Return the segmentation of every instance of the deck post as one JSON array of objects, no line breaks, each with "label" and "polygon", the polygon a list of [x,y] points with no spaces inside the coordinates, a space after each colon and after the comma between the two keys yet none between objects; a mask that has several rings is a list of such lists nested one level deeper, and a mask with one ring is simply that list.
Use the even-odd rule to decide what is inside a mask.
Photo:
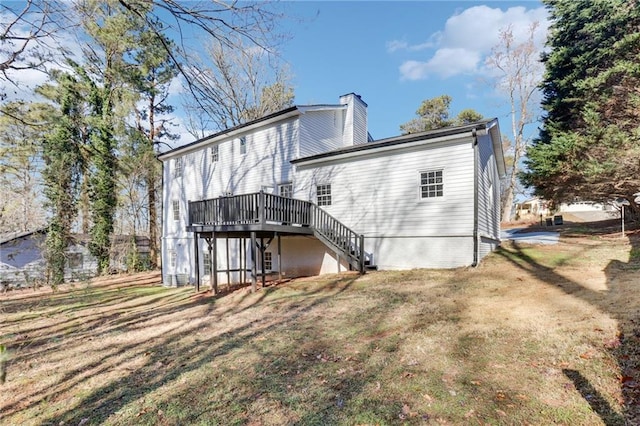
[{"label": "deck post", "polygon": [[248,263],[247,262],[246,241],[246,237],[243,237],[241,241],[241,260],[240,265],[241,269],[240,274],[240,280],[242,284],[246,284],[246,275]]},{"label": "deck post", "polygon": [[213,291],[216,295],[218,292],[218,279],[217,274],[218,270],[217,259],[217,237],[214,232],[213,235],[212,240],[213,254],[211,258],[212,274]]},{"label": "deck post", "polygon": [[266,209],[265,202],[265,194],[263,190],[261,190],[258,196],[259,198],[258,206],[259,212],[259,220],[261,224],[265,224],[265,207]]},{"label": "deck post", "polygon": [[199,255],[198,232],[194,232],[194,247],[195,269],[195,275],[196,283],[195,281],[196,292],[200,292],[200,280],[199,259]]},{"label": "deck post", "polygon": [[262,277],[261,278],[262,287],[264,288],[266,283],[265,270],[265,257],[264,252],[265,254],[264,238],[260,237],[260,253],[261,273]]},{"label": "deck post", "polygon": [[257,266],[256,262],[257,258],[256,247],[256,232],[252,230],[251,235],[251,246],[250,248],[252,257],[251,274],[251,284],[252,292],[256,292],[257,270]]},{"label": "deck post", "polygon": [[226,287],[228,292],[231,282],[230,273],[230,258],[229,241],[229,237],[227,233],[226,238],[226,266],[227,285]]},{"label": "deck post", "polygon": [[281,253],[281,235],[277,233],[277,249],[278,251],[277,256],[278,262],[279,278],[280,282],[283,278],[282,258]]},{"label": "deck post", "polygon": [[365,261],[364,256],[365,258],[364,239],[364,235],[362,234],[360,235],[359,236],[359,266],[359,272],[360,274],[364,274]]}]

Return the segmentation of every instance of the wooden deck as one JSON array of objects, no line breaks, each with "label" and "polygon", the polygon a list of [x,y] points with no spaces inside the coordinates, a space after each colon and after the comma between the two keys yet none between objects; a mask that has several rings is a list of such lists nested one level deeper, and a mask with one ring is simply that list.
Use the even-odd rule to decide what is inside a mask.
[{"label": "wooden deck", "polygon": [[[278,237],[288,235],[313,235],[330,248],[336,251],[354,269],[364,273],[365,267],[364,236],[358,234],[311,202],[260,192],[189,202],[187,231],[194,233],[196,238],[204,238],[212,249],[215,250],[215,239],[220,237],[231,238],[251,238],[252,242],[250,247],[255,247],[257,239]],[[255,272],[251,277],[255,288]]]}]

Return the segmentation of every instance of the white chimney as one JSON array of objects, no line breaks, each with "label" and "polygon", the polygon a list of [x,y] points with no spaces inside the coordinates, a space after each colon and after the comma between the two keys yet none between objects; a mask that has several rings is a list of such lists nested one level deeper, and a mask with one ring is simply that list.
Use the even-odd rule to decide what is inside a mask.
[{"label": "white chimney", "polygon": [[340,105],[348,105],[344,115],[343,142],[343,146],[349,146],[367,143],[368,139],[367,120],[367,105],[356,93],[350,93],[340,97]]}]

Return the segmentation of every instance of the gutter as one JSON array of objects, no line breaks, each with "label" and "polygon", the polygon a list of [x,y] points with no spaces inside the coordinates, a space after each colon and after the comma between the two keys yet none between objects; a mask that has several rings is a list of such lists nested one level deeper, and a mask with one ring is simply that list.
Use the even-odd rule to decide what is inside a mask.
[{"label": "gutter", "polygon": [[476,129],[472,129],[472,135],[474,139],[473,143],[474,155],[474,190],[473,207],[474,211],[473,226],[473,258],[472,267],[477,267],[479,263],[479,229],[478,206],[478,186],[479,188],[478,177],[479,153],[477,133]]}]

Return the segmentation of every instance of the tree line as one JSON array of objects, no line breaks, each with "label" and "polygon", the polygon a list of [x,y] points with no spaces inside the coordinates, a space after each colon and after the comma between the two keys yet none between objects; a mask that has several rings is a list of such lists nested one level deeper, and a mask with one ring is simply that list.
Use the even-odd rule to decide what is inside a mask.
[{"label": "tree line", "polygon": [[[0,232],[32,230],[47,226],[45,255],[50,284],[63,282],[66,250],[74,231],[90,234],[89,250],[97,258],[99,272],[108,271],[112,236],[116,233],[149,236],[151,266],[155,267],[159,252],[160,165],[155,157],[161,145],[167,145],[177,138],[171,113],[175,106],[168,101],[172,85],[183,84],[188,131],[196,137],[256,118],[292,104],[293,88],[273,49],[278,41],[273,26],[282,17],[272,5],[265,3],[218,2],[214,5],[167,1],[81,0],[73,2],[29,0],[24,4],[1,5],[4,26],[0,40],[0,78],[3,82],[0,109],[0,182],[4,193],[0,205]],[[11,93],[21,84],[16,74],[28,69],[47,73],[47,82],[32,90],[35,101],[15,100]],[[182,37],[187,31],[200,37],[204,48],[199,53],[185,48]]]}]

